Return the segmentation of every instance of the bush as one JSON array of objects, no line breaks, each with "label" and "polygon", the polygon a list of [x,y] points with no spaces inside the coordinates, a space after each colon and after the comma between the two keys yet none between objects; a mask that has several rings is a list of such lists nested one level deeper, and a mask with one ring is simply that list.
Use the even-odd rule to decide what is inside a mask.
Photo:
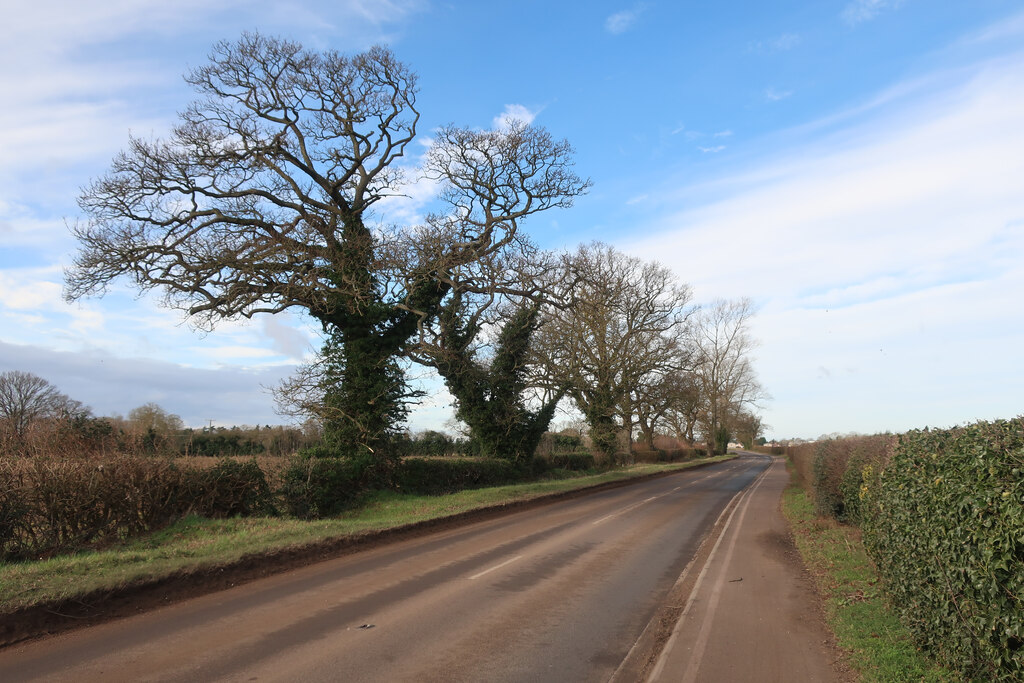
[{"label": "bush", "polygon": [[263,471],[255,461],[241,462],[224,457],[212,468],[200,471],[200,476],[195,478],[200,485],[192,511],[197,514],[212,518],[238,516],[252,516],[262,514],[278,514],[273,502],[273,496]]},{"label": "bush", "polygon": [[698,450],[691,448],[674,448],[670,449],[657,449],[653,450],[637,449],[633,450],[634,462],[643,463],[680,462],[698,457]]},{"label": "bush", "polygon": [[288,513],[301,519],[314,519],[333,516],[354,506],[369,488],[370,478],[369,465],[365,460],[314,455],[308,452],[322,447],[314,447],[295,457],[284,473],[281,493]]},{"label": "bush", "polygon": [[840,520],[844,518],[845,505],[843,499],[840,485],[848,458],[848,454],[837,441],[829,440],[817,444],[812,467],[812,484],[816,511],[818,515],[831,517]]},{"label": "bush", "polygon": [[521,481],[533,467],[532,460],[525,468],[507,459],[483,458],[468,459],[460,458],[430,459],[419,458],[406,458],[397,472],[396,488],[402,492],[423,495],[437,495],[451,493],[467,489],[502,485]]},{"label": "bush", "polygon": [[817,514],[830,517],[844,523],[857,524],[861,517],[861,490],[864,483],[864,471],[880,471],[889,457],[894,439],[890,434],[870,436],[857,436],[825,440],[814,444],[805,444],[787,449],[795,467],[796,477],[803,487],[810,492]]},{"label": "bush", "polygon": [[588,453],[563,453],[551,456],[550,461],[550,467],[554,469],[562,469],[572,471],[587,471],[595,468],[596,466],[594,457]]},{"label": "bush", "polygon": [[883,578],[892,603],[912,632],[918,644],[968,679],[1024,680],[1024,476],[1024,417],[946,430],[913,431],[901,436],[889,463],[877,477],[870,477],[864,488],[864,541]]}]

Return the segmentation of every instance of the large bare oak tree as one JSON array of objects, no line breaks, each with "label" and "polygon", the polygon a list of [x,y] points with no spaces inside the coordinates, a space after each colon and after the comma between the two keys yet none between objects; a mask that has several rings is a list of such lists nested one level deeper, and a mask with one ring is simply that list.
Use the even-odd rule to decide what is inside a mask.
[{"label": "large bare oak tree", "polygon": [[401,192],[403,177],[399,161],[417,132],[416,76],[388,50],[378,47],[354,56],[308,50],[297,43],[253,34],[215,46],[208,63],[185,76],[201,97],[185,109],[167,140],[132,139],[106,174],[85,188],[78,201],[87,218],[73,226],[82,248],[66,276],[67,300],[103,293],[113,280],[127,277],[139,290],[158,290],[167,305],[183,310],[194,323],[212,328],[219,320],[299,309],[322,324],[332,355],[323,393],[334,409],[324,432],[342,448],[374,452],[400,415],[406,385],[396,359],[412,336],[437,315],[442,302],[455,291],[483,291],[488,285],[475,279],[471,264],[514,245],[520,220],[536,212],[569,205],[589,185],[572,172],[572,148],[540,128],[518,124],[497,132],[448,127],[436,132],[428,158],[428,174],[440,183],[441,209],[419,226],[385,227],[374,225],[369,211],[384,198]]}]

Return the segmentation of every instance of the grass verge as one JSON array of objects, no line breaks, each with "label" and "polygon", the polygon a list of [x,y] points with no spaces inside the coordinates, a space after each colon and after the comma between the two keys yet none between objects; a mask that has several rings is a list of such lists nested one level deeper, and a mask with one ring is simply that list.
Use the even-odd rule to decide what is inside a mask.
[{"label": "grass verge", "polygon": [[951,682],[959,680],[952,673],[937,666],[916,650],[907,631],[887,607],[878,583],[878,577],[861,542],[859,530],[815,515],[813,504],[802,489],[792,486],[783,495],[783,510],[791,526],[797,548],[814,576],[820,593],[825,600],[827,619],[841,647],[850,653],[850,663],[863,681],[892,682],[912,681]]},{"label": "grass verge", "polygon": [[121,587],[164,578],[188,570],[226,565],[248,556],[266,554],[341,538],[357,536],[512,503],[518,503],[601,485],[725,460],[733,456],[720,456],[681,463],[637,465],[600,474],[474,490],[439,496],[414,496],[388,492],[378,493],[359,509],[338,518],[310,521],[273,517],[258,517],[212,520],[191,516],[168,528],[109,549],[88,551],[36,561],[0,564],[0,614],[9,614],[19,609],[71,599],[100,591],[116,591]]}]

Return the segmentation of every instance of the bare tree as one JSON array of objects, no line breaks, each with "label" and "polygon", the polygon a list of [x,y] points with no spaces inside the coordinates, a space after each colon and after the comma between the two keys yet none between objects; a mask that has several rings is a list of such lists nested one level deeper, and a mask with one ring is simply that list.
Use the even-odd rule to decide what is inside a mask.
[{"label": "bare tree", "polygon": [[755,405],[767,395],[757,380],[750,355],[754,347],[754,341],[749,334],[748,323],[754,312],[752,301],[742,298],[734,301],[718,300],[703,308],[695,315],[692,339],[694,371],[703,405],[700,421],[710,450],[724,452],[722,441],[727,443],[731,417],[738,415],[743,409]]},{"label": "bare tree", "polygon": [[169,412],[154,402],[150,402],[129,410],[127,421],[127,431],[137,447],[150,452],[159,452],[171,449],[175,444],[175,437],[179,436],[184,428],[184,424],[180,416]]},{"label": "bare tree", "polygon": [[131,139],[128,149],[114,159],[110,172],[84,189],[78,203],[89,219],[73,227],[82,247],[66,277],[66,299],[102,293],[115,278],[129,278],[138,289],[162,291],[165,304],[183,310],[195,324],[209,327],[224,319],[299,309],[319,322],[331,344],[333,371],[320,388],[342,419],[327,421],[324,435],[355,452],[373,451],[391,429],[406,387],[395,360],[418,328],[437,315],[442,301],[455,289],[480,289],[464,267],[505,248],[515,239],[520,221],[536,212],[569,205],[589,185],[571,172],[572,149],[540,128],[519,124],[495,132],[446,127],[435,134],[427,171],[439,183],[446,210],[431,215],[423,226],[374,226],[370,212],[382,199],[400,193],[404,177],[398,163],[415,136],[418,119],[416,76],[383,47],[348,57],[333,51],[315,52],[289,41],[245,33],[236,43],[223,42],[214,47],[209,64],[192,71],[185,79],[203,97],[185,109],[169,140]]},{"label": "bare tree", "polygon": [[732,418],[733,430],[736,438],[744,447],[748,449],[752,448],[756,441],[762,434],[767,425],[764,425],[760,416],[748,410],[740,410],[739,413]]},{"label": "bare tree", "polygon": [[628,256],[607,245],[595,243],[579,247],[573,258],[573,268],[577,278],[566,307],[552,312],[549,324],[544,328],[538,350],[552,375],[563,378],[570,388],[569,393],[590,424],[590,436],[597,450],[610,457],[617,449],[617,432],[632,433],[636,411],[634,387],[654,383],[658,377],[680,370],[679,336],[685,328],[690,297],[689,288],[677,282],[673,273],[662,265]]},{"label": "bare tree", "polygon": [[690,370],[668,376],[665,388],[668,395],[668,404],[667,409],[661,417],[661,424],[675,435],[676,439],[693,445],[695,441],[695,434],[699,419],[703,413],[699,383],[696,373]]},{"label": "bare tree", "polygon": [[62,393],[48,381],[32,373],[14,370],[0,374],[0,420],[8,432],[17,438],[23,437],[28,427],[34,422],[47,419],[69,418],[88,415],[90,411],[86,406]]}]

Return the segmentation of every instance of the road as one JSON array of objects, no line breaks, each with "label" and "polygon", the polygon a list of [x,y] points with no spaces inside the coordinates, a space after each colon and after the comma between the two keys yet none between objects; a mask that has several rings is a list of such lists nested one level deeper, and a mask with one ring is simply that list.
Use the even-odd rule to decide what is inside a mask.
[{"label": "road", "polygon": [[116,680],[204,681],[595,681],[623,675],[623,660],[646,657],[639,644],[658,641],[650,627],[695,556],[703,538],[732,502],[769,467],[770,458],[748,455],[732,461],[562,501],[348,555],[135,616],[0,651],[0,678],[8,682],[27,680],[65,681]]}]

